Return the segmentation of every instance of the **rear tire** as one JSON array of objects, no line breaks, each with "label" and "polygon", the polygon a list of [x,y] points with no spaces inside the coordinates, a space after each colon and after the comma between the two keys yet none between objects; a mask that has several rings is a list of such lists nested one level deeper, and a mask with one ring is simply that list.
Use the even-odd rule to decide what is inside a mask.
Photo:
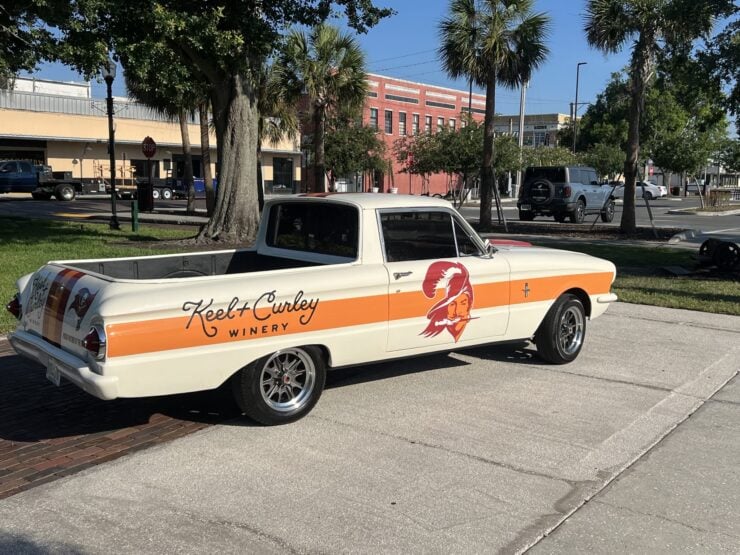
[{"label": "rear tire", "polygon": [[601,218],[602,222],[608,223],[612,222],[614,218],[615,208],[615,204],[614,200],[610,200],[602,211],[601,214]]},{"label": "rear tire", "polygon": [[317,347],[307,346],[284,349],[261,358],[249,364],[232,377],[232,383],[234,396],[242,411],[253,420],[265,425],[278,425],[293,422],[308,414],[319,400],[325,384],[326,366],[321,352]]},{"label": "rear tire", "polygon": [[645,191],[643,198],[649,201],[653,200],[653,196],[651,192],[649,191]]},{"label": "rear tire", "polygon": [[573,223],[580,224],[584,222],[585,216],[585,210],[586,206],[584,201],[580,198],[577,202],[575,210],[570,216],[571,222]]},{"label": "rear tire", "polygon": [[54,194],[57,200],[64,201],[71,201],[75,199],[76,193],[74,186],[67,184],[61,184],[56,187]]},{"label": "rear tire", "polygon": [[535,218],[535,213],[531,211],[525,211],[519,210],[519,220],[522,221],[533,221]]},{"label": "rear tire", "polygon": [[577,357],[581,350],[586,332],[586,317],[583,305],[579,299],[573,294],[564,294],[559,297],[550,309],[535,334],[535,341],[539,355],[546,361],[555,364],[563,364],[571,362]]},{"label": "rear tire", "polygon": [[165,200],[170,200],[173,198],[173,194],[171,189],[167,188],[166,188],[162,190],[162,198]]}]

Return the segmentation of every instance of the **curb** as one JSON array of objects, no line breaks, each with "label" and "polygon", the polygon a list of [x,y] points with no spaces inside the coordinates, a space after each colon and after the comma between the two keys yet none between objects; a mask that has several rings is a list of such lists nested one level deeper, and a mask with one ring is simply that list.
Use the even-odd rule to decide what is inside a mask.
[{"label": "curb", "polygon": [[740,209],[731,210],[719,212],[700,212],[695,209],[691,208],[685,208],[681,209],[676,209],[668,210],[667,213],[676,215],[685,214],[689,214],[698,216],[703,217],[718,217],[736,215],[740,214]]}]

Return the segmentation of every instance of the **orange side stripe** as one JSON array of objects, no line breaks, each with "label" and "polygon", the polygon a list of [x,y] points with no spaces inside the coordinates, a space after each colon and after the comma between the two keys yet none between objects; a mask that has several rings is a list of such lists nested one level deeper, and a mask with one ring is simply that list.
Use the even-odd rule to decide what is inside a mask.
[{"label": "orange side stripe", "polygon": [[[325,301],[320,301],[315,311],[309,318],[307,312],[286,312],[271,316],[268,308],[261,308],[256,315],[252,309],[239,312],[238,308],[229,314],[223,307],[212,311],[210,317],[203,310],[200,316],[194,315],[107,325],[108,357],[124,356],[237,341],[354,326],[425,316],[430,307],[443,296],[444,291],[440,289],[434,299],[429,299],[420,291]],[[554,299],[564,291],[576,287],[584,289],[591,295],[610,292],[612,273],[598,273],[561,276],[481,284],[474,287],[475,300],[473,310]]]}]

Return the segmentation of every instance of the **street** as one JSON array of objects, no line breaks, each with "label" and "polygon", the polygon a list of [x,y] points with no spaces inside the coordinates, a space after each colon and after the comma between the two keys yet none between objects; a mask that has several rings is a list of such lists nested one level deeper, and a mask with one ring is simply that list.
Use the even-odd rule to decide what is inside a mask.
[{"label": "street", "polygon": [[[0,500],[0,552],[127,553],[332,553],[427,552],[514,553],[532,549],[538,553],[632,552],[637,553],[711,553],[740,551],[740,446],[739,317],[616,303],[603,317],[590,323],[584,351],[574,363],[561,366],[543,364],[529,344],[489,347],[334,371],[316,410],[299,422],[281,427],[257,427],[242,419],[228,420],[191,434],[61,478],[50,475],[45,484]],[[25,436],[32,435],[46,424],[37,419],[26,426]],[[166,412],[172,401],[152,399],[147,410],[155,410],[158,401]],[[7,411],[24,410],[20,396]],[[94,411],[104,416],[107,404],[98,402]],[[115,439],[115,425],[103,433]],[[124,412],[118,426],[127,426]]]}]

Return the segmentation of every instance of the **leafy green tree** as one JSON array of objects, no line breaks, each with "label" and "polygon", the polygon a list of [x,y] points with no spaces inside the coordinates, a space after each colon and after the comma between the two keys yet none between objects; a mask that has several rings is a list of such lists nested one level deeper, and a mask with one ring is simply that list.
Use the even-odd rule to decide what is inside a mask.
[{"label": "leafy green tree", "polygon": [[325,180],[325,141],[327,120],[332,117],[352,119],[360,114],[367,94],[367,85],[364,54],[357,41],[351,36],[328,24],[321,24],[312,28],[308,34],[301,30],[294,30],[289,33],[276,63],[275,70],[282,85],[286,101],[297,105],[303,97],[307,97],[312,130],[314,185],[315,189],[323,192]]},{"label": "leafy green tree", "polygon": [[219,187],[213,215],[201,233],[201,238],[241,242],[254,238],[259,221],[256,157],[259,145],[259,92],[262,69],[278,43],[284,30],[295,24],[313,26],[333,15],[335,6],[347,16],[349,27],[362,32],[393,12],[375,7],[372,0],[275,0],[267,3],[250,0],[205,0],[198,2],[184,2],[180,0],[130,0],[123,2],[112,0],[87,0],[71,4],[77,11],[60,28],[69,57],[77,67],[89,75],[95,72],[110,49],[116,51],[145,40],[152,35],[160,37],[197,78],[208,84],[219,157]]},{"label": "leafy green tree", "polygon": [[635,209],[635,190],[640,152],[640,127],[645,103],[646,89],[654,76],[656,58],[661,49],[689,44],[695,39],[710,32],[714,18],[726,14],[732,5],[732,0],[588,0],[585,30],[589,44],[606,53],[619,52],[629,40],[633,40],[629,72],[630,82],[630,98],[629,125],[624,173],[625,177],[625,198],[621,226],[621,232],[630,233],[636,230]]},{"label": "leafy green tree", "polygon": [[721,146],[720,151],[719,160],[726,170],[732,172],[740,172],[740,140],[736,139],[726,139]]},{"label": "leafy green tree", "polygon": [[736,131],[740,133],[740,83],[738,79],[740,64],[740,20],[738,16],[740,12],[740,6],[736,5],[725,28],[708,42],[708,48],[699,54],[699,60],[713,78],[725,84],[729,90],[729,94],[726,96],[724,105],[736,119]]},{"label": "leafy green tree", "polygon": [[583,154],[582,159],[586,165],[594,168],[600,176],[608,179],[612,179],[622,172],[624,163],[624,152],[619,146],[603,143],[597,143],[588,151]]},{"label": "leafy green tree", "polygon": [[522,152],[524,162],[523,166],[548,166],[571,165],[577,164],[577,158],[570,149],[563,147],[552,147],[543,146],[534,148],[524,148]]},{"label": "leafy green tree", "polygon": [[533,13],[534,0],[451,0],[448,16],[440,23],[439,29],[441,44],[439,51],[445,69],[452,78],[465,77],[486,89],[486,100],[482,154],[480,224],[483,229],[490,227],[493,189],[495,183],[494,168],[495,151],[494,134],[494,121],[497,84],[513,89],[529,80],[534,69],[543,63],[548,53],[545,41],[549,28],[549,17],[542,13]]},{"label": "leafy green tree", "polygon": [[587,109],[584,115],[579,122],[578,151],[583,152],[591,149],[598,144],[602,144],[624,148],[626,146],[628,130],[629,98],[629,88],[627,79],[620,73],[613,73],[610,80],[603,91],[597,95],[596,99]]},{"label": "leafy green tree", "polygon": [[385,144],[378,136],[376,131],[369,126],[359,125],[343,120],[332,125],[331,133],[327,134],[325,144],[326,167],[328,168],[330,177],[330,189],[334,190],[337,177],[376,171],[386,171]]}]

